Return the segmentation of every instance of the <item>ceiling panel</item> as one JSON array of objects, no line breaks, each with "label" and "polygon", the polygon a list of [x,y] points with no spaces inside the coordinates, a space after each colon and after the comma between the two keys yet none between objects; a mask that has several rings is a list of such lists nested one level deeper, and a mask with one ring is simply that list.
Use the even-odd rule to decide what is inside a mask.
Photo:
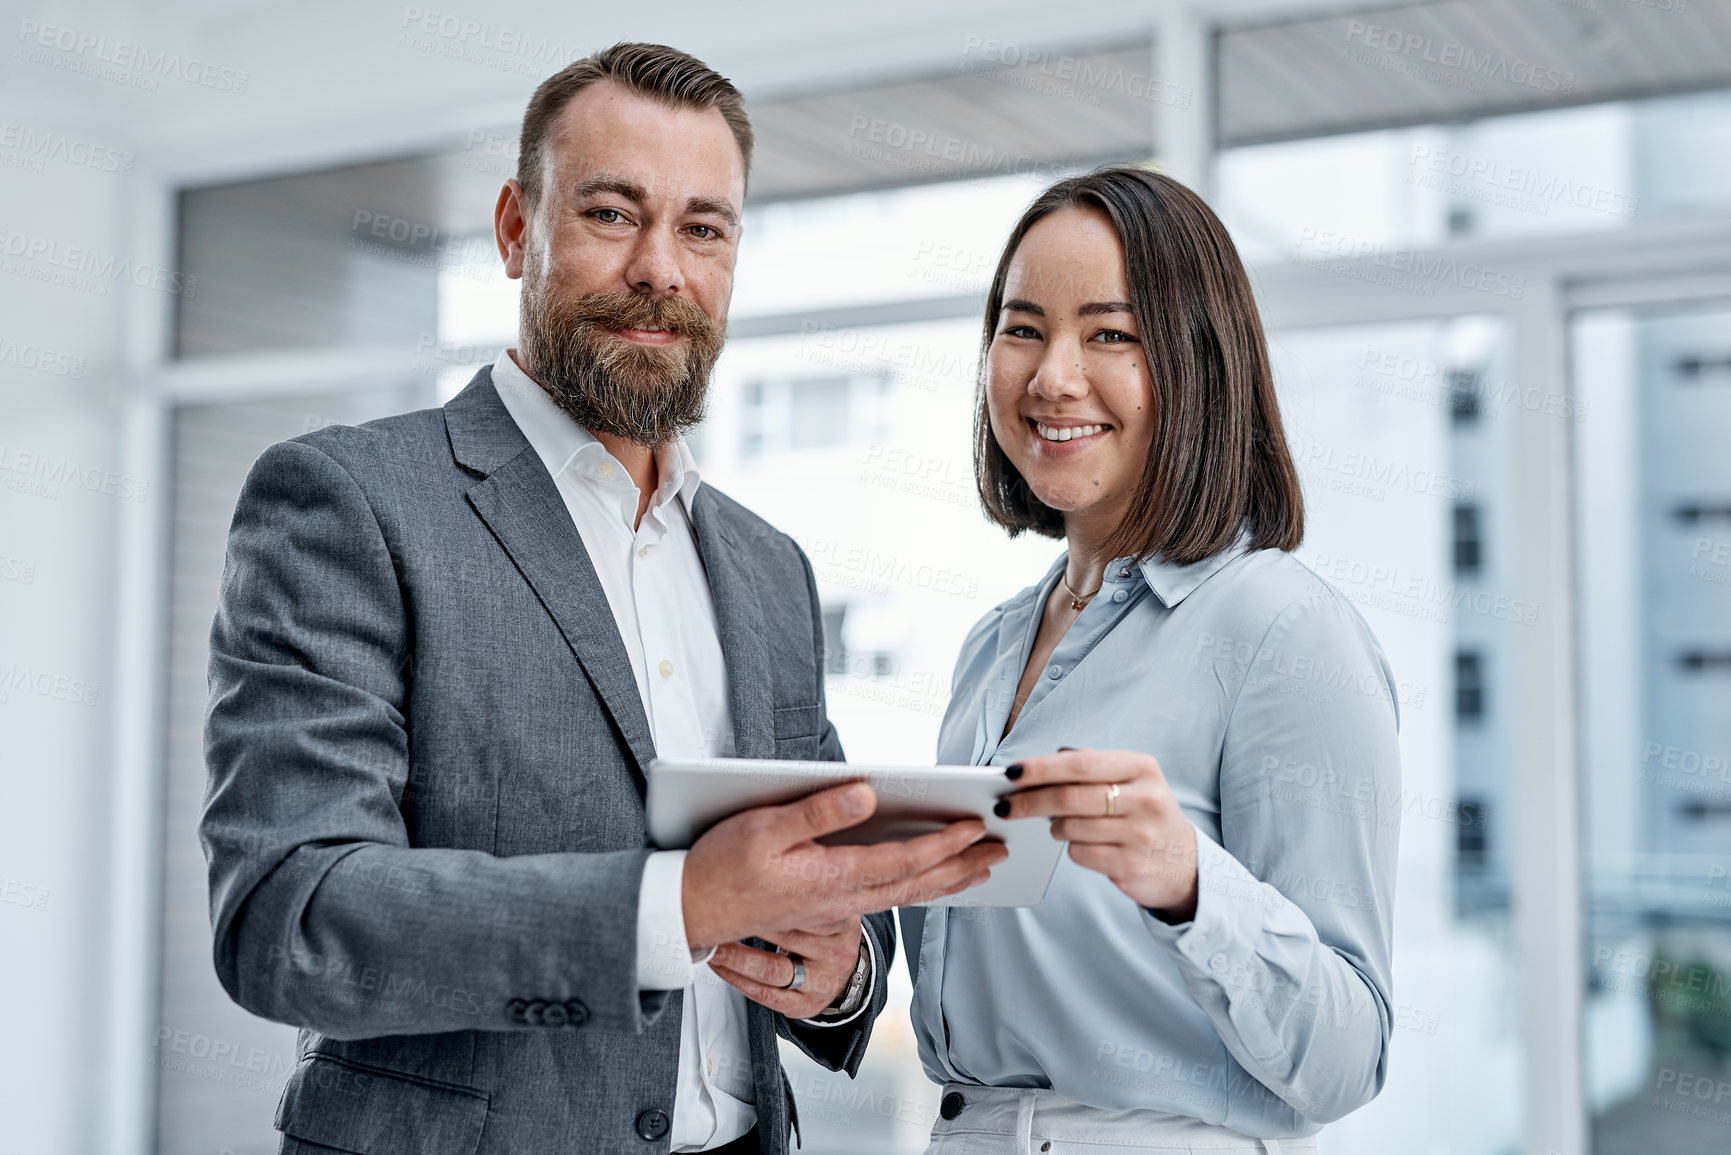
[{"label": "ceiling panel", "polygon": [[[1417,123],[1445,122],[1504,112],[1731,86],[1731,0],[1442,0],[1431,3],[1230,28],[1219,32],[1217,133],[1223,146]],[[1014,172],[1038,172],[1153,155],[1159,102],[1184,98],[1153,76],[1154,45],[1144,36],[1077,48],[1020,48],[974,37],[949,65],[911,75],[747,101],[758,139],[750,192],[753,202],[844,193]],[[465,146],[434,154],[228,186],[253,198],[262,212],[345,233],[353,230],[358,212],[389,213],[454,234],[488,232],[499,186],[514,170],[514,126],[469,135]],[[1687,3],[1681,13],[1654,6]]]},{"label": "ceiling panel", "polygon": [[1229,146],[1406,124],[1459,121],[1491,114],[1731,86],[1731,0],[1443,0],[1428,3],[1225,30],[1219,36],[1217,134],[1220,145]]},{"label": "ceiling panel", "polygon": [[758,139],[750,192],[753,200],[781,199],[1016,172],[1037,172],[1110,160],[1147,158],[1153,152],[1156,103],[1173,95],[1152,75],[1153,49],[1148,39],[1102,47],[1029,51],[985,41],[959,54],[955,67],[940,73],[747,104]]}]

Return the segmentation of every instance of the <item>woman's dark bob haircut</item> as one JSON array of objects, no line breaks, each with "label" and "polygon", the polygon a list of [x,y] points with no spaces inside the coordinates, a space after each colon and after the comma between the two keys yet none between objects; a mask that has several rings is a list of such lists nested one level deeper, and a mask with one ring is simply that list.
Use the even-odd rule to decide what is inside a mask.
[{"label": "woman's dark bob haircut", "polygon": [[1249,534],[1248,549],[1295,549],[1302,541],[1304,516],[1300,483],[1282,430],[1266,341],[1245,270],[1226,229],[1199,196],[1169,176],[1134,167],[1109,167],[1053,184],[1027,209],[1008,238],[991,286],[984,320],[975,433],[975,477],[987,517],[1016,536],[1026,529],[1050,537],[1064,536],[1064,515],[1040,502],[1000,446],[990,426],[987,383],[988,354],[998,328],[1010,263],[1030,227],[1057,210],[1073,207],[1100,210],[1110,219],[1123,249],[1129,295],[1153,389],[1154,431],[1148,461],[1106,557],[1159,558],[1171,564],[1192,564],[1230,547],[1243,527]]}]

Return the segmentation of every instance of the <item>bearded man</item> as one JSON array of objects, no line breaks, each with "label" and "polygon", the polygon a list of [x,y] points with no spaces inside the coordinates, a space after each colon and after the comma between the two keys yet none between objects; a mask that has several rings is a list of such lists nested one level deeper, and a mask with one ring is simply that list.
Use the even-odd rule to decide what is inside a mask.
[{"label": "bearded man", "polygon": [[900,845],[828,847],[814,840],[867,818],[876,799],[861,783],[729,818],[682,852],[645,845],[644,774],[656,755],[841,759],[824,704],[821,609],[809,562],[791,540],[701,482],[680,433],[701,419],[711,367],[723,344],[752,140],[738,90],[696,59],[660,45],[622,44],[575,63],[539,86],[524,118],[518,176],[504,184],[494,218],[506,274],[523,279],[519,340],[442,409],[316,432],[272,447],[254,465],[236,509],[211,647],[207,801],[200,832],[209,865],[217,974],[232,998],[254,1013],[302,1028],[296,1066],[275,1116],[285,1152],[413,1153],[785,1152],[795,1115],[776,1035],[830,1068],[855,1072],[885,993],[895,934],[884,910],[974,885],[1005,852],[972,820]]}]

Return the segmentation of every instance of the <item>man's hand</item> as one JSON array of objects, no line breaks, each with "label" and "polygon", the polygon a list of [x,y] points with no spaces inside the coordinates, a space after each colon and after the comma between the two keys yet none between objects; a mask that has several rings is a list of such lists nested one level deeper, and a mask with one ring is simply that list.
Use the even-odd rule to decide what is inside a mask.
[{"label": "man's hand", "polygon": [[990,868],[1008,855],[1000,841],[982,842],[986,827],[975,818],[954,822],[939,831],[903,842],[828,847],[814,840],[862,822],[876,810],[876,793],[862,782],[827,789],[790,804],[748,810],[724,820],[703,835],[688,852],[684,866],[682,904],[688,945],[695,951],[757,935],[804,955],[787,941],[790,931],[825,936],[856,932],[862,914],[932,901],[988,880]]},{"label": "man's hand", "polygon": [[[796,931],[784,932],[774,943],[787,953],[775,953],[735,943],[724,943],[709,961],[712,970],[751,999],[790,1018],[812,1019],[840,998],[857,965],[862,944],[863,928],[857,921],[851,928],[825,935]],[[795,971],[789,955],[798,956],[806,970],[806,982],[798,992],[786,989]]]}]

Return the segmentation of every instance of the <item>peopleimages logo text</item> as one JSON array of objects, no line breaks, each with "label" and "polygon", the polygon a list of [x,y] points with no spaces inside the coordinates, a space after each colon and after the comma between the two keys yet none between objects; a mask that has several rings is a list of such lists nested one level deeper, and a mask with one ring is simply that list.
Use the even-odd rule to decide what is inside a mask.
[{"label": "peopleimages logo text", "polygon": [[1576,78],[1572,72],[1546,67],[1501,53],[1480,51],[1461,43],[1350,19],[1347,23],[1346,40],[1398,56],[1412,58],[1482,79],[1496,79],[1545,91],[1566,94],[1573,93]]},{"label": "peopleimages logo text", "polygon": [[[196,293],[198,277],[144,262],[135,263],[128,259],[105,255],[85,246],[66,245],[53,238],[25,234],[0,227],[0,256],[14,258],[53,269],[95,278],[95,282],[121,282],[175,294],[191,299]],[[27,273],[30,265],[15,268],[8,266],[7,272]]]},{"label": "peopleimages logo text", "polygon": [[10,121],[0,121],[0,148],[12,150],[38,160],[49,159],[102,171],[127,175],[132,172],[135,158],[132,153],[95,143],[63,133],[36,129]]},{"label": "peopleimages logo text", "polygon": [[1525,277],[1495,270],[1471,261],[1461,262],[1446,254],[1385,245],[1380,241],[1306,226],[1301,230],[1298,245],[1300,263],[1346,273],[1357,263],[1386,269],[1415,283],[1443,282],[1456,284],[1462,288],[1517,300],[1524,299]]},{"label": "peopleimages logo text", "polygon": [[248,72],[212,64],[165,50],[155,50],[140,44],[99,35],[64,26],[24,19],[17,38],[28,46],[50,49],[84,60],[143,73],[147,76],[176,79],[195,85],[240,95],[246,92],[250,77]]},{"label": "peopleimages logo text", "polygon": [[400,25],[411,32],[432,36],[463,45],[495,52],[509,56],[518,56],[551,66],[561,66],[582,56],[581,49],[548,36],[538,37],[530,31],[416,6],[405,6]]}]

